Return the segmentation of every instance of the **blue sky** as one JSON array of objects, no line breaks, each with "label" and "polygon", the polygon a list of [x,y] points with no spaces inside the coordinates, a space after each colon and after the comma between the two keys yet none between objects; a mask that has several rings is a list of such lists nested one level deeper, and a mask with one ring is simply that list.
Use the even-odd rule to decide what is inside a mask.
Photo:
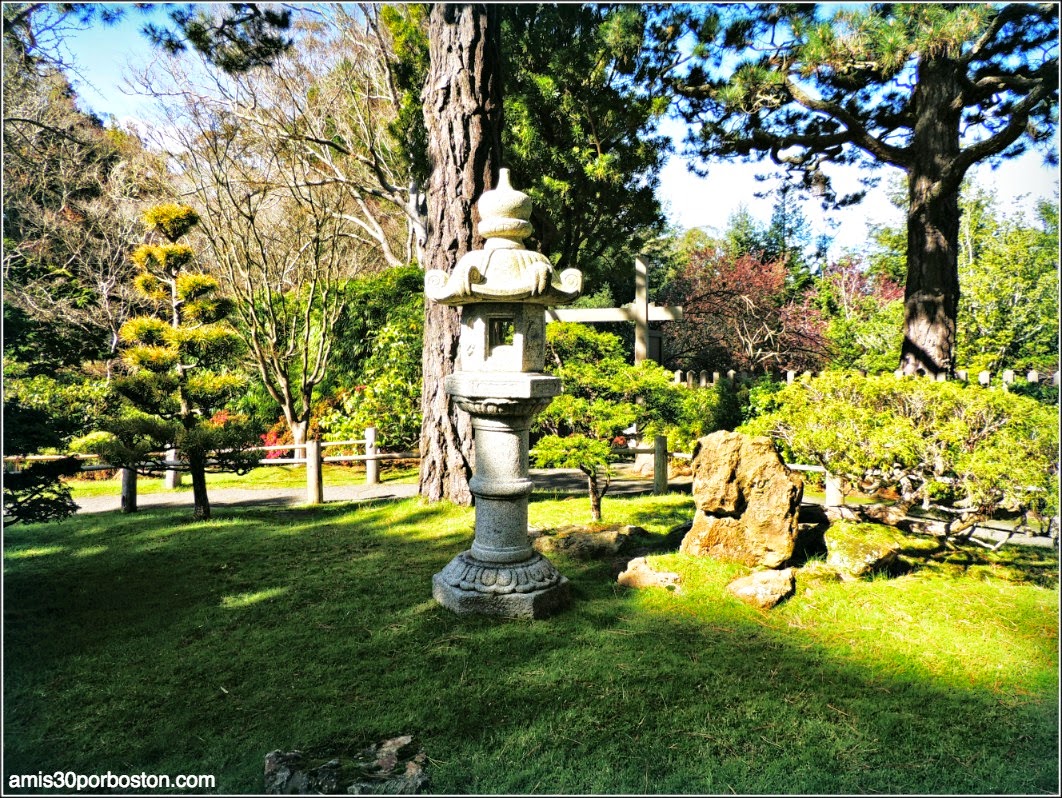
[{"label": "blue sky", "polygon": [[[743,205],[763,223],[769,219],[773,200],[754,197],[768,185],[756,181],[753,175],[768,171],[766,164],[721,163],[709,165],[708,177],[702,178],[690,173],[684,160],[675,153],[662,172],[660,197],[673,224],[680,228],[702,227],[717,233],[725,228],[729,217]],[[121,121],[146,116],[145,99],[125,94],[119,89],[126,64],[146,64],[154,52],[139,30],[146,18],[138,13],[128,13],[123,21],[112,28],[95,25],[70,40],[70,50],[85,80],[73,79],[83,106],[105,118],[111,114]],[[828,233],[835,238],[830,254],[835,257],[844,249],[862,253],[868,240],[868,224],[876,223],[900,224],[901,215],[887,200],[885,188],[896,169],[884,168],[877,172],[882,181],[861,204],[827,218],[817,203],[809,202],[802,208],[815,234]],[[1043,166],[1040,153],[1029,153],[994,170],[983,164],[974,170],[977,181],[998,191],[1001,207],[1013,211],[1023,210],[1031,216],[1038,198],[1058,202],[1059,174],[1056,168]],[[850,170],[834,176],[838,189],[855,190],[856,174]],[[686,129],[681,123],[668,121],[663,131],[676,139],[676,152]]]}]

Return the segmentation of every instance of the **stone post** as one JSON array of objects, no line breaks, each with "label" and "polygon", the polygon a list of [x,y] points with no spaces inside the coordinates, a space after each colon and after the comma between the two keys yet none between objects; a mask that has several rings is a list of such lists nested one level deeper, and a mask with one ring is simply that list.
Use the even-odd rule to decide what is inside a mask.
[{"label": "stone post", "polygon": [[844,503],[844,496],[841,478],[827,472],[825,475],[825,494],[824,505],[827,507],[841,507]]},{"label": "stone post", "polygon": [[508,170],[501,169],[497,187],[479,197],[480,234],[486,238],[484,249],[466,253],[450,274],[434,269],[424,275],[427,298],[438,303],[463,306],[457,371],[446,378],[446,390],[456,404],[471,415],[476,445],[474,473],[469,485],[475,499],[475,535],[470,549],[459,554],[433,578],[433,598],[453,612],[542,619],[570,604],[569,583],[546,558],[533,550],[527,532],[528,498],[533,488],[528,469],[529,431],[532,419],[560,393],[560,379],[543,373],[545,351],[545,307],[567,304],[579,297],[582,275],[572,268],[556,276],[549,260],[539,253],[523,249],[521,242],[530,232],[531,199],[509,186]]},{"label": "stone post", "polygon": [[666,436],[658,435],[654,437],[654,482],[653,493],[657,495],[661,495],[666,493],[668,489],[668,449],[667,451],[668,440]]},{"label": "stone post", "polygon": [[[182,485],[182,472],[171,468],[165,471],[164,482],[165,489],[175,489]],[[173,462],[177,460],[179,451],[175,448],[166,449],[165,458],[167,462]]]}]

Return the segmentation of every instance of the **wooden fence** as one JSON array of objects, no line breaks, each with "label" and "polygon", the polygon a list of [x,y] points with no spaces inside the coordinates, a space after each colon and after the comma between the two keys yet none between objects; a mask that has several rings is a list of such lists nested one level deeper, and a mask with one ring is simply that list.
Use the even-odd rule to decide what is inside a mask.
[{"label": "wooden fence", "polygon": [[[777,381],[784,381],[791,384],[797,379],[813,377],[823,373],[780,371],[753,374],[748,372],[730,370],[724,373],[716,372],[675,370],[674,375],[674,384],[684,384],[690,388],[703,388],[712,387],[723,381],[736,382],[745,382],[768,374]],[[1045,374],[1032,370],[1024,375],[1027,382],[1035,384],[1044,383],[1058,387],[1060,383],[1060,374],[1057,370],[1053,375]],[[996,374],[1005,387],[1014,384],[1018,375],[1014,370],[1008,369]],[[993,378],[992,372],[983,369],[976,376],[976,383],[982,386],[989,386]],[[955,381],[971,382],[970,371],[959,370],[955,372]],[[947,376],[942,374],[936,377],[936,381],[947,381]],[[895,376],[902,376],[902,371],[896,371]],[[860,370],[859,373],[866,376],[868,372]]]},{"label": "wooden fence", "polygon": [[[306,465],[307,504],[323,504],[323,464],[327,462],[364,462],[366,467],[365,484],[374,485],[379,483],[379,463],[386,460],[419,459],[419,454],[410,452],[388,453],[377,449],[377,431],[375,427],[367,427],[363,439],[340,441],[323,441],[311,440],[301,444],[287,444],[269,446],[249,447],[247,451],[291,451],[292,457],[266,457],[259,460],[259,465]],[[81,463],[81,472],[116,470],[121,471],[122,483],[121,506],[124,513],[136,510],[136,470],[98,463]],[[164,468],[185,464],[172,459],[172,450],[153,463],[161,471],[165,470],[167,486],[174,487],[180,483],[181,471]],[[24,457],[12,456],[3,458],[5,470],[17,470],[22,463],[62,459],[65,455],[37,455]],[[363,447],[364,454],[324,456],[326,447]],[[97,455],[78,455],[79,459],[98,459]]]}]

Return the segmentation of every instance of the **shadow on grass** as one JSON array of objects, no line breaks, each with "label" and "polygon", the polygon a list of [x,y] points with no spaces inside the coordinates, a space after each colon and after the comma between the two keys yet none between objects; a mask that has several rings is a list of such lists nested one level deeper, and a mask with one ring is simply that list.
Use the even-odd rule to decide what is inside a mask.
[{"label": "shadow on grass", "polygon": [[[237,510],[206,524],[187,523],[183,509],[22,529],[6,535],[5,570],[5,785],[9,774],[55,770],[216,774],[219,792],[259,792],[264,755],[275,748],[299,748],[325,756],[351,752],[388,735],[415,733],[433,759],[434,791],[487,793],[1026,792],[1057,791],[1057,720],[1051,686],[1029,678],[1023,694],[1008,677],[1000,688],[982,679],[966,680],[897,658],[875,662],[797,628],[783,628],[724,596],[719,578],[682,597],[658,590],[630,592],[616,586],[603,563],[556,559],[574,587],[573,608],[549,621],[515,622],[452,615],[431,601],[431,576],[471,541],[473,511],[409,501],[345,507]],[[680,510],[657,506],[624,514],[626,523],[646,522]],[[1050,640],[1014,641],[1047,648]]]}]

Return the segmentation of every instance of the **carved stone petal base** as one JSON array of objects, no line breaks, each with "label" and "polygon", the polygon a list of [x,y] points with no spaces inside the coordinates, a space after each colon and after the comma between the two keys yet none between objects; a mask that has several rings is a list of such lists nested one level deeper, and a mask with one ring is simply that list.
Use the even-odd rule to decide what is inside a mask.
[{"label": "carved stone petal base", "polygon": [[571,601],[569,581],[545,558],[539,553],[522,562],[504,564],[483,562],[474,558],[466,551],[458,555],[439,573],[433,577],[433,597],[443,606],[459,614],[482,614],[513,618],[544,618],[568,607]]}]

